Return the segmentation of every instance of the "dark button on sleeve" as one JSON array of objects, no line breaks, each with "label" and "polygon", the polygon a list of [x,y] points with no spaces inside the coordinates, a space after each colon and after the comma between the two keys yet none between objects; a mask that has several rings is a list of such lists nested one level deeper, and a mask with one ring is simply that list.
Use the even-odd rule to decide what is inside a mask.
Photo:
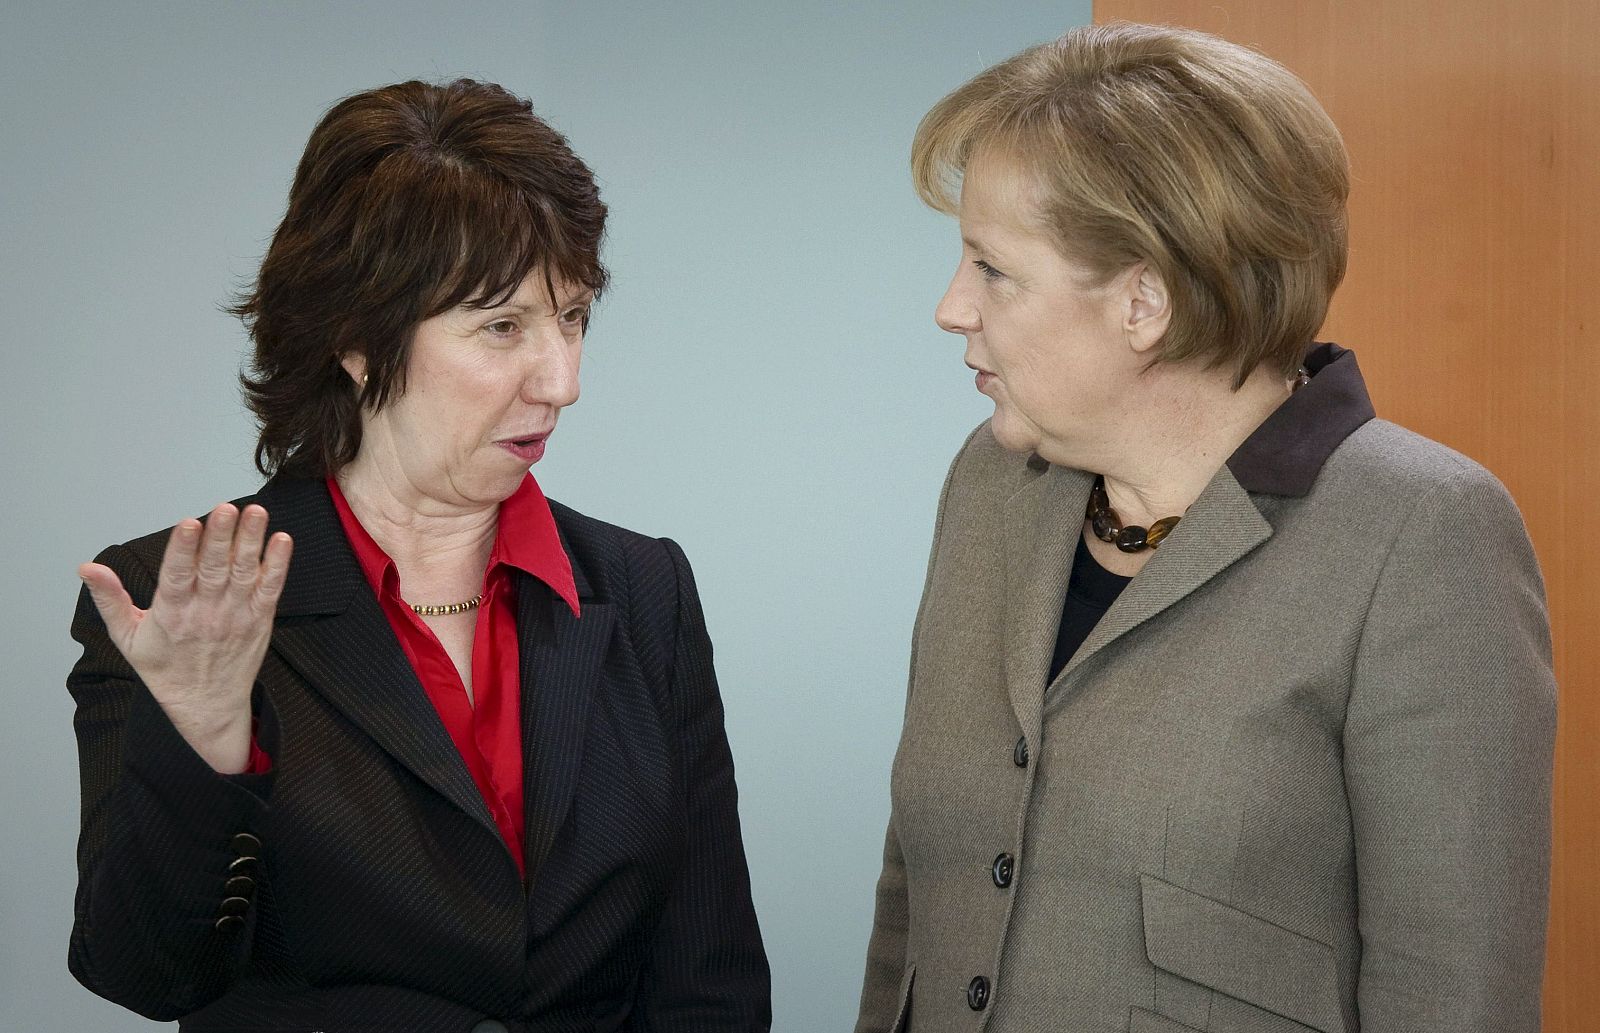
[{"label": "dark button on sleeve", "polygon": [[1013,761],[1016,766],[1020,768],[1026,768],[1029,762],[1029,752],[1026,737],[1019,737],[1014,747],[1013,754]]},{"label": "dark button on sleeve", "polygon": [[251,905],[248,899],[236,896],[231,896],[224,899],[219,906],[219,914],[224,916],[231,915],[244,915]]},{"label": "dark button on sleeve", "polygon": [[994,859],[992,867],[992,877],[995,885],[1000,888],[1006,888],[1012,883],[1015,869],[1015,862],[1013,856],[1007,853],[1001,853]]},{"label": "dark button on sleeve", "polygon": [[255,887],[255,881],[247,876],[236,876],[228,879],[225,885],[225,896],[232,897],[250,898],[254,895]]},{"label": "dark button on sleeve", "polygon": [[985,1009],[990,999],[990,983],[984,976],[975,976],[968,985],[967,992],[967,999],[969,1007],[975,1011],[981,1011]]},{"label": "dark button on sleeve", "polygon": [[234,853],[243,856],[259,856],[261,849],[261,842],[257,837],[249,833],[241,832],[232,837],[230,845]]},{"label": "dark button on sleeve", "polygon": [[215,924],[215,929],[222,933],[234,933],[246,926],[246,921],[241,915],[229,914],[218,918]]},{"label": "dark button on sleeve", "polygon": [[252,875],[258,870],[259,859],[253,856],[239,857],[228,865],[228,875],[233,876]]}]

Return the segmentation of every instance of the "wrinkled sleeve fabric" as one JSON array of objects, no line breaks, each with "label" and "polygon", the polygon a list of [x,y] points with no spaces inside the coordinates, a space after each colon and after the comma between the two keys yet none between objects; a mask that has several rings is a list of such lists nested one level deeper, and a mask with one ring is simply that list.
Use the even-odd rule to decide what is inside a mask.
[{"label": "wrinkled sleeve fabric", "polygon": [[690,567],[681,549],[671,540],[662,540],[676,584],[676,613],[670,674],[671,708],[676,720],[682,790],[687,794],[687,847],[680,874],[655,934],[636,998],[631,1028],[652,1033],[757,1033],[771,1026],[770,973],[754,909],[739,820],[733,762],[724,726],[724,711],[713,666],[713,652]]},{"label": "wrinkled sleeve fabric", "polygon": [[1360,642],[1344,732],[1344,765],[1354,833],[1361,957],[1357,998],[1362,1033],[1537,1033],[1539,1023],[1550,861],[1551,789],[1556,703],[1548,620],[1540,571],[1520,516],[1505,489],[1485,470],[1463,461],[1459,470],[1418,499],[1394,541],[1375,588]]},{"label": "wrinkled sleeve fabric", "polygon": [[901,1002],[899,996],[906,965],[909,916],[905,867],[892,819],[885,838],[882,869],[876,887],[874,921],[867,952],[866,967],[855,1033],[889,1033],[897,1020]]},{"label": "wrinkled sleeve fabric", "polygon": [[[880,875],[876,885],[873,926],[868,945],[862,990],[855,1033],[891,1033],[899,1017],[908,962],[910,914],[906,865],[892,812],[885,836]],[[915,684],[917,648],[931,593],[952,491],[965,458],[973,451],[974,443],[990,426],[986,420],[970,433],[950,465],[941,489],[922,595],[913,629],[905,703],[908,711]]]},{"label": "wrinkled sleeve fabric", "polygon": [[[88,989],[147,1017],[164,1021],[185,1015],[221,995],[248,959],[254,924],[253,907],[218,929],[232,866],[242,855],[235,838],[242,832],[259,838],[265,822],[273,775],[220,776],[188,745],[112,642],[86,590],[80,593],[71,634],[84,648],[66,683],[76,705],[74,724],[80,761],[81,819],[74,921],[69,948],[69,968]],[[116,571],[137,606],[148,607],[155,588],[155,574],[130,548],[114,545],[96,559]]]}]

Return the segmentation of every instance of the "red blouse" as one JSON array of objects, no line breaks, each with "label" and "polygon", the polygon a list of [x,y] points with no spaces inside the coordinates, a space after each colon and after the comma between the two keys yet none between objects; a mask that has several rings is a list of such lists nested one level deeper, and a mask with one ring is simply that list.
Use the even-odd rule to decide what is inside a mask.
[{"label": "red blouse", "polygon": [[[356,557],[414,671],[468,768],[517,865],[524,872],[523,835],[525,823],[520,709],[521,693],[515,588],[508,568],[514,567],[543,581],[577,614],[579,605],[570,562],[560,542],[552,512],[531,473],[500,507],[496,539],[485,572],[471,658],[473,696],[470,700],[454,664],[432,631],[404,600],[396,566],[359,523],[334,479],[327,479],[329,492]],[[439,604],[449,601],[428,599],[416,602]]]}]

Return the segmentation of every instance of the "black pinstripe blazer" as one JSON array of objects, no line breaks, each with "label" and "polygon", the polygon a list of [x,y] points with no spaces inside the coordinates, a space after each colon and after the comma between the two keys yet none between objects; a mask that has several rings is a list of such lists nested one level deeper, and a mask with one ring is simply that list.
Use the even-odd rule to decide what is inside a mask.
[{"label": "black pinstripe blazer", "polygon": [[[71,630],[85,652],[69,676],[81,762],[82,826],[70,969],[92,991],[154,1019],[181,1018],[182,1030],[396,1031],[765,1030],[770,1024],[769,975],[750,896],[732,769],[708,638],[691,574],[680,548],[553,506],[582,602],[579,619],[540,581],[515,571],[523,695],[527,873],[522,880],[464,764],[409,665],[357,564],[322,481],[277,476],[254,498],[297,544],[256,695],[260,738],[275,762],[270,775],[219,777],[187,746],[109,639],[85,592]],[[102,552],[140,606],[149,605],[167,531]]]}]

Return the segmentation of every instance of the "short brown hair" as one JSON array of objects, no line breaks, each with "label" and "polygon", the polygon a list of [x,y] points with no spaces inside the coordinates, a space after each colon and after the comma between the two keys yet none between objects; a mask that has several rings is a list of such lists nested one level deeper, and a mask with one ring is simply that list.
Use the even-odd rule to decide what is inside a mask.
[{"label": "short brown hair", "polygon": [[1194,30],[1123,23],[1073,29],[1054,42],[1034,46],[981,73],[940,101],[919,124],[912,148],[913,179],[923,201],[950,215],[959,209],[959,178],[981,152],[1013,162],[1040,199],[1036,217],[1064,256],[1086,264],[1102,281],[1142,260],[1165,280],[1174,311],[1156,361],[1202,360],[1209,367],[1232,366],[1239,386],[1261,364],[1291,375],[1324,320],[1331,296],[1343,277],[1347,254],[1348,159],[1336,127],[1302,82],[1280,64],[1252,50]]},{"label": "short brown hair", "polygon": [[[531,105],[497,85],[461,79],[441,86],[413,80],[360,93],[336,103],[313,130],[290,190],[288,205],[252,288],[232,308],[250,330],[255,347],[250,373],[241,376],[247,403],[260,423],[255,463],[265,475],[280,469],[311,476],[330,475],[356,456],[361,440],[360,407],[377,409],[402,390],[413,331],[419,322],[461,304],[495,305],[510,297],[530,272],[541,269],[553,301],[557,279],[600,292],[609,278],[598,257],[606,215],[593,175],[561,134],[533,113]],[[366,357],[367,383],[356,389],[339,363],[351,352]]]}]

